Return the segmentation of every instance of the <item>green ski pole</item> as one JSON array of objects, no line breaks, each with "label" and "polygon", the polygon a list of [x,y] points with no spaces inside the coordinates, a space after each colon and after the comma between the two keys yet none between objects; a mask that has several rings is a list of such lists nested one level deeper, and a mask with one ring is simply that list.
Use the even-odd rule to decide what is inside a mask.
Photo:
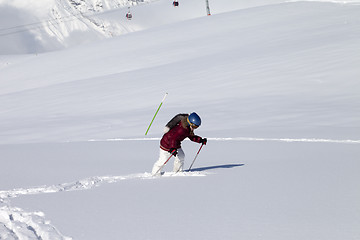
[{"label": "green ski pole", "polygon": [[168,93],[166,93],[157,110],[148,128],[145,134],[146,136],[154,120],[162,105],[165,100],[166,96],[167,98]]}]

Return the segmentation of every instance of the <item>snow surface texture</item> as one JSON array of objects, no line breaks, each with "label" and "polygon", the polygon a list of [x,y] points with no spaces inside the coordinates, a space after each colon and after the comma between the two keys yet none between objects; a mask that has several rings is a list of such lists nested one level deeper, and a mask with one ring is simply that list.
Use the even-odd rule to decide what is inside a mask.
[{"label": "snow surface texture", "polygon": [[[359,1],[268,1],[209,0],[212,16],[206,16],[204,1],[182,0],[179,7],[173,7],[169,1],[132,1],[131,8],[134,18],[129,22],[125,17],[130,1],[76,1],[54,0],[40,1],[0,0],[0,145],[1,163],[0,186],[0,239],[251,239],[324,239],[329,240],[360,239],[360,178],[359,174],[360,140],[360,28]],[[191,172],[171,174],[172,161],[165,168],[163,177],[152,177],[149,173],[158,156],[158,146],[164,124],[176,113],[196,111],[202,117],[203,123],[196,133],[209,139],[207,146],[203,147]],[[185,168],[189,167],[200,146],[186,140],[183,145],[186,155]],[[146,137],[144,134],[165,92],[169,94]]]}]

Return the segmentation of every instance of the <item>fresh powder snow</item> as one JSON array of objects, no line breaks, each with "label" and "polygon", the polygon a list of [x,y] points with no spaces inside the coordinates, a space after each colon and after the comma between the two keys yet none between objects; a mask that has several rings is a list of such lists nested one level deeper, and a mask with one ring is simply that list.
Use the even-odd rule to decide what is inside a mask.
[{"label": "fresh powder snow", "polygon": [[[218,239],[331,240],[360,239],[360,80],[360,1],[209,0],[211,16],[207,16],[205,0],[180,0],[178,8],[164,0],[52,0],[40,1],[0,0],[0,239],[87,239],[177,240]],[[166,165],[162,176],[150,176],[151,169],[159,154],[159,144],[165,124],[176,114],[196,111],[202,119],[202,126],[194,132],[208,139],[207,145],[203,146],[190,172],[189,168],[201,145],[185,140],[182,145],[186,155],[184,173],[171,173],[173,159]],[[169,93],[146,136],[145,133],[165,93]],[[125,16],[130,10],[134,18],[128,20]]]}]

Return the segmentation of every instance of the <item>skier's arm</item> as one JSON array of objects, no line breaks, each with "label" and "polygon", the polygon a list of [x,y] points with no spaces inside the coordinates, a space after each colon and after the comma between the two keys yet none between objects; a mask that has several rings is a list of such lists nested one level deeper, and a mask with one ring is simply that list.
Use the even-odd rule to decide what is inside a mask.
[{"label": "skier's arm", "polygon": [[191,135],[188,137],[191,141],[199,143],[202,143],[203,139],[202,141],[203,138],[199,136],[195,135]]}]

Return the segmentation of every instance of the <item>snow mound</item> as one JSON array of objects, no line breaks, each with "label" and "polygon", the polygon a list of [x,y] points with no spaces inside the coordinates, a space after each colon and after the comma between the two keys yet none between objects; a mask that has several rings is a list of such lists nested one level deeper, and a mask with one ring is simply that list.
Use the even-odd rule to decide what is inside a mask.
[{"label": "snow mound", "polygon": [[54,240],[70,240],[71,238],[63,236],[55,227],[51,225],[49,221],[45,220],[45,214],[41,212],[27,212],[21,209],[22,208],[12,207],[6,204],[0,199],[0,239],[12,240],[21,239],[31,239]]}]

